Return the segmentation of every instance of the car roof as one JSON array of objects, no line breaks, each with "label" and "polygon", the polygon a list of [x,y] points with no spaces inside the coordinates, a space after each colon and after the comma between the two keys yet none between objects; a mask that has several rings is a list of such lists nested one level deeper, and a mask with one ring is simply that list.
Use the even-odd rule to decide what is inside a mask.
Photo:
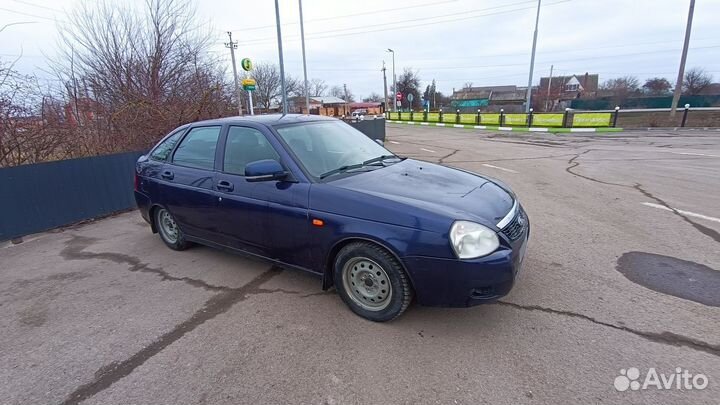
[{"label": "car roof", "polygon": [[231,124],[235,123],[239,124],[244,123],[254,123],[268,126],[272,126],[305,122],[326,121],[336,121],[337,119],[330,117],[315,115],[293,114],[271,114],[267,115],[235,116],[194,122],[187,125],[210,124]]}]

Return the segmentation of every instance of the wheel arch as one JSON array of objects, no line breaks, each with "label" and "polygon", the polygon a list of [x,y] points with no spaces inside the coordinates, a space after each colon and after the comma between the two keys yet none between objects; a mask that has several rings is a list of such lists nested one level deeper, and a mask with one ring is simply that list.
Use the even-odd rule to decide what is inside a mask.
[{"label": "wheel arch", "polygon": [[334,285],[334,273],[333,268],[335,259],[342,248],[354,242],[368,242],[378,246],[388,252],[396,259],[407,276],[411,286],[414,290],[414,283],[411,275],[406,268],[405,264],[395,250],[383,242],[368,236],[358,235],[353,235],[341,239],[333,245],[326,255],[322,278],[322,289],[326,290]]},{"label": "wheel arch", "polygon": [[153,204],[148,211],[148,216],[149,216],[152,233],[158,233],[158,231],[156,221],[156,217],[155,213],[157,209],[162,208],[164,208],[159,204]]}]

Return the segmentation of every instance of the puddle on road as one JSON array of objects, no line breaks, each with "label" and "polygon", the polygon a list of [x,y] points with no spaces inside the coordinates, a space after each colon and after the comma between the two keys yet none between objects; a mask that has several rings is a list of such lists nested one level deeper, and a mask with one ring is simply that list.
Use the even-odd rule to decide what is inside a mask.
[{"label": "puddle on road", "polygon": [[641,252],[629,252],[622,255],[617,262],[617,270],[630,280],[654,291],[689,300],[709,306],[720,307],[720,272],[704,265],[667,256]]}]

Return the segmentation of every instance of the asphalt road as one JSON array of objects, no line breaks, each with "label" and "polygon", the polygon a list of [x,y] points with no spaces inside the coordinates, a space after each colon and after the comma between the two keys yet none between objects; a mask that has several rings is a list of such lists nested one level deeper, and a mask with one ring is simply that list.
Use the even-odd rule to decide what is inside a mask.
[{"label": "asphalt road", "polygon": [[[508,134],[457,129],[388,125],[388,146],[395,152],[416,158],[464,168],[500,178],[515,189],[534,224],[530,244],[517,287],[497,304],[465,309],[412,308],[398,320],[384,324],[371,323],[351,314],[334,292],[323,293],[317,277],[203,247],[177,253],[166,248],[135,211],[26,239],[22,244],[0,246],[0,402],[14,404],[290,403],[363,404],[420,403],[514,404],[717,403],[720,387],[720,132],[630,132],[608,135],[570,135]],[[706,389],[649,388],[619,392],[613,386],[622,369],[638,368],[641,384],[651,368],[668,378],[679,368],[708,377]]]}]

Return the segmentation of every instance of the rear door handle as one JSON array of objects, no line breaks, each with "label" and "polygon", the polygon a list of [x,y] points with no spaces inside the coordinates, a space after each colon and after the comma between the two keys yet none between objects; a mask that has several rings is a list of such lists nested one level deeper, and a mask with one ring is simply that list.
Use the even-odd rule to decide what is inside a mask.
[{"label": "rear door handle", "polygon": [[229,191],[233,191],[234,187],[232,183],[228,181],[224,180],[220,180],[219,182],[218,180],[217,186],[218,190]]},{"label": "rear door handle", "polygon": [[165,179],[171,180],[175,177],[174,176],[173,172],[166,170],[161,173],[161,177]]}]

